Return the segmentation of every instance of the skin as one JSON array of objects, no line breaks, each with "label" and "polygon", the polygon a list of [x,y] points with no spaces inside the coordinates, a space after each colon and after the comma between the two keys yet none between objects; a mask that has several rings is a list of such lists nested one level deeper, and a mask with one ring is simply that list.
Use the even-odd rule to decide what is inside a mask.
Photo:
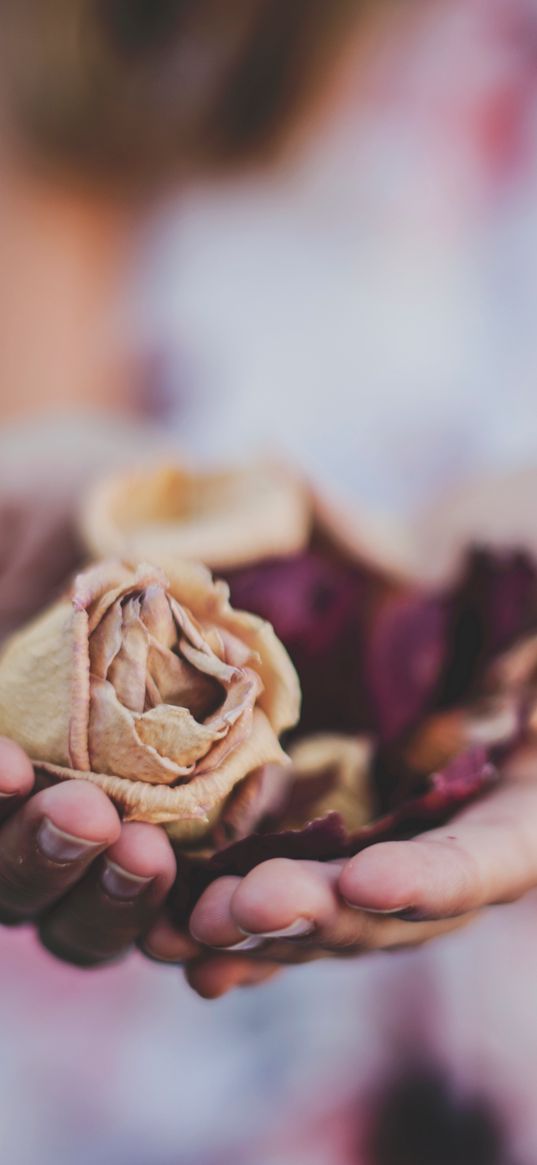
[{"label": "skin", "polygon": [[[236,987],[255,984],[272,977],[283,965],[304,963],[321,958],[359,956],[371,951],[409,949],[462,928],[486,907],[515,900],[537,886],[537,784],[534,752],[522,753],[495,791],[460,814],[445,827],[429,831],[414,840],[379,844],[347,861],[324,864],[277,859],[260,865],[244,878],[223,878],[211,886],[199,901],[190,920],[190,938],[178,935],[169,925],[158,922],[146,936],[145,947],[152,956],[168,961],[185,961],[188,982],[203,998],[215,998]],[[235,952],[233,948],[247,940],[256,944]],[[273,935],[291,928],[289,936]]]},{"label": "skin", "polygon": [[121,957],[154,921],[174,880],[176,869],[173,851],[163,830],[143,824],[122,824],[114,807],[103,792],[87,783],[71,782],[34,792],[34,775],[31,763],[19,747],[2,738],[0,746],[0,920],[8,925],[33,920],[45,948],[65,961],[82,966],[94,966]]},{"label": "skin", "polygon": [[[154,960],[184,965],[188,982],[202,998],[213,999],[237,987],[262,983],[286,965],[417,946],[460,928],[487,906],[513,901],[537,885],[537,784],[534,753],[522,754],[498,788],[448,824],[410,841],[379,844],[345,862],[319,863],[277,859],[264,863],[242,879],[226,877],[215,882],[200,899],[190,919],[190,934],[174,927],[160,909],[175,876],[175,857],[164,832],[156,826],[122,823],[103,791],[80,781],[35,792],[31,762],[13,742],[0,739],[0,916],[5,924],[33,920],[45,947],[63,960],[81,966],[96,966],[121,957],[136,943]],[[45,818],[68,844],[68,860],[52,859],[42,825]]]}]

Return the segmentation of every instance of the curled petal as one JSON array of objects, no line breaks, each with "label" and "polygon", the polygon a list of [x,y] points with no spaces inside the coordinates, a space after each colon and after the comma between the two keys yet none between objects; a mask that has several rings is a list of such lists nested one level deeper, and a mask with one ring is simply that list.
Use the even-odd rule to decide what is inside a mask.
[{"label": "curled petal", "polygon": [[289,751],[295,777],[295,782],[283,815],[286,826],[293,828],[301,827],[317,817],[323,817],[330,812],[338,813],[348,830],[356,830],[364,826],[373,818],[374,806],[371,787],[371,765],[373,750],[371,742],[365,738],[355,738],[333,735],[306,737]]},{"label": "curled petal", "polygon": [[88,714],[89,664],[87,652],[86,616],[84,612],[74,612],[70,601],[61,601],[9,640],[0,656],[0,732],[17,741],[33,760],[45,757],[57,764],[70,766],[74,760],[82,767],[86,767],[87,757],[84,747],[84,734]]},{"label": "curled petal", "polygon": [[147,696],[151,705],[162,703],[185,707],[197,718],[203,720],[222,701],[222,690],[219,684],[210,677],[198,671],[184,659],[161,646],[157,641],[152,639],[149,647],[147,680]]},{"label": "curled petal", "polygon": [[393,595],[382,605],[374,620],[367,648],[366,667],[374,720],[381,740],[388,742],[398,738],[418,721],[433,705],[438,691],[447,657],[448,610],[442,598],[418,593]]},{"label": "curled petal", "polygon": [[148,586],[143,593],[141,605],[141,617],[144,625],[150,637],[166,648],[171,649],[174,645],[176,636],[175,624],[168,597],[161,585],[154,584]]},{"label": "curled petal", "polygon": [[207,755],[213,744],[227,733],[227,724],[206,725],[198,723],[186,708],[161,705],[135,719],[136,732],[140,740],[157,751],[161,757],[167,758],[179,767],[188,768]]},{"label": "curled petal", "polygon": [[213,581],[208,571],[201,567],[176,562],[168,564],[167,571],[171,593],[181,605],[191,611],[201,625],[205,623],[213,624],[241,640],[247,647],[256,661],[256,669],[262,681],[264,690],[259,700],[259,705],[267,716],[278,735],[296,724],[300,711],[300,686],[296,672],[286,651],[278,639],[271,625],[257,616],[243,611],[234,611],[229,600],[229,587],[223,581]]},{"label": "curled petal", "polygon": [[138,734],[136,717],[120,703],[112,686],[108,681],[92,682],[89,745],[92,770],[156,784],[171,784],[193,772],[191,765],[178,765],[171,758],[163,756],[150,744],[145,744]]},{"label": "curled petal", "polygon": [[127,820],[140,820],[158,824],[167,824],[170,835],[180,843],[196,842],[205,836],[216,820],[231,791],[246,774],[265,764],[285,764],[287,760],[264,714],[256,709],[253,716],[252,730],[240,751],[234,749],[215,770],[174,788],[148,784],[146,780],[132,780],[94,771],[85,773],[60,766],[39,762],[39,767],[56,779],[86,779],[98,785],[123,809]]},{"label": "curled petal", "polygon": [[90,662],[87,612],[74,610],[72,620],[72,663],[71,696],[71,713],[69,727],[69,756],[71,765],[86,771],[90,769],[90,763],[88,742],[90,705]]},{"label": "curled petal", "polygon": [[[99,679],[106,679],[111,666],[121,649],[122,643],[122,627],[123,621],[121,603],[116,603],[105,614],[91,636],[89,643],[91,674]],[[87,612],[83,607],[82,609],[87,619]]]},{"label": "curled petal", "polygon": [[134,712],[143,712],[145,704],[148,649],[148,635],[140,616],[140,600],[132,598],[122,606],[122,632],[120,649],[111,663],[107,677],[112,684],[119,700],[126,708]]},{"label": "curled petal", "polygon": [[91,551],[99,556],[113,555],[132,560],[148,560],[160,563],[167,569],[169,562],[182,559],[203,561],[216,570],[252,561],[274,554],[284,555],[296,552],[307,543],[311,521],[311,507],[309,493],[299,480],[282,467],[259,463],[228,472],[195,474],[180,467],[169,466],[150,472],[120,476],[99,484],[88,497],[82,516],[83,533]]}]

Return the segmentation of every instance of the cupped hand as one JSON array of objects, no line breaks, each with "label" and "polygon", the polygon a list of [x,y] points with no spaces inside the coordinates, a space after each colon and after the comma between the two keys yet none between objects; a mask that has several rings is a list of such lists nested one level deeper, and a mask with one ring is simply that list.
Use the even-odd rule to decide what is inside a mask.
[{"label": "cupped hand", "polygon": [[93,966],[119,958],[142,936],[154,920],[175,878],[176,866],[172,848],[164,832],[156,826],[132,823],[123,824],[110,800],[100,789],[83,781],[73,781],[36,791],[33,766],[22,750],[9,740],[0,739],[0,922],[11,924],[30,920],[37,928],[44,947],[63,960],[80,966]]},{"label": "cupped hand", "polygon": [[514,900],[537,885],[537,755],[534,749],[519,755],[493,791],[447,824],[409,840],[377,844],[345,862],[319,863],[276,859],[260,865],[244,878],[224,877],[209,886],[197,904],[190,920],[190,936],[182,935],[161,918],[146,939],[148,954],[169,961],[185,961],[190,984],[202,995],[213,998],[236,986],[260,982],[284,964],[302,963],[329,956],[346,956],[416,946],[463,926],[485,907]]}]

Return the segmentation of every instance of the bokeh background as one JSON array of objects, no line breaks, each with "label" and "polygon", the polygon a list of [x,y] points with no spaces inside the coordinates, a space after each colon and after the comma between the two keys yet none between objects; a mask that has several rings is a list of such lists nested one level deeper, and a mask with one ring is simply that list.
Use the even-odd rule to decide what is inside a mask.
[{"label": "bokeh background", "polygon": [[[71,556],[61,523],[77,492],[98,468],[162,446],[211,464],[274,450],[305,469],[324,489],[352,502],[416,554],[448,556],[454,527],[472,521],[481,481],[514,474],[531,509],[532,467],[537,461],[536,389],[537,349],[537,7],[535,0],[404,0],[353,24],[309,62],[307,101],[278,106],[275,123],[249,116],[264,75],[275,67],[269,17],[237,105],[218,132],[211,117],[197,116],[195,140],[172,115],[179,97],[187,112],[210,87],[241,6],[222,0],[212,54],[186,39],[177,80],[158,67],[158,108],[124,86],[148,46],[149,24],[107,80],[110,107],[69,106],[54,64],[69,30],[68,5],[1,2],[0,17],[6,35],[0,84],[0,522],[0,616],[6,628],[37,601],[35,587],[54,586]],[[530,1165],[537,1160],[535,976],[537,941],[534,899],[484,917],[469,931],[422,951],[293,969],[268,985],[209,1003],[194,996],[175,967],[155,966],[134,953],[120,966],[84,973],[55,962],[25,928],[0,931],[0,1157],[17,1165],[352,1165]],[[296,18],[288,69],[302,67],[304,5],[286,2]]]}]

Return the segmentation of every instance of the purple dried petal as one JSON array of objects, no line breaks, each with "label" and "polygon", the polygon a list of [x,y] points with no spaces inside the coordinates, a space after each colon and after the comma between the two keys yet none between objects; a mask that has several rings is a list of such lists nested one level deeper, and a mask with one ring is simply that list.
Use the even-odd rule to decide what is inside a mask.
[{"label": "purple dried petal", "polygon": [[413,834],[420,831],[423,826],[441,822],[473,799],[497,780],[497,771],[484,748],[478,747],[468,750],[456,757],[441,771],[432,775],[429,779],[428,786],[423,793],[408,801],[355,834],[351,841],[352,852],[356,852],[368,845],[381,840],[388,840],[396,836]]},{"label": "purple dried petal", "polygon": [[389,743],[401,736],[434,706],[448,652],[447,638],[449,610],[445,600],[441,597],[410,593],[392,596],[383,603],[373,623],[366,654],[366,673],[370,691],[374,726],[381,742]]},{"label": "purple dried petal", "polygon": [[216,878],[226,875],[243,876],[262,862],[275,858],[326,861],[350,856],[375,843],[411,836],[425,827],[440,823],[488,788],[496,780],[496,769],[490,762],[485,748],[474,748],[455,758],[443,771],[433,775],[425,792],[352,835],[347,830],[339,814],[332,813],[307,825],[304,829],[251,835],[221,851],[208,860],[180,858],[180,874],[170,900],[170,909],[175,919],[186,917],[203,890]]},{"label": "purple dried petal", "polygon": [[233,606],[253,612],[269,620],[291,656],[301,680],[303,699],[300,735],[315,732],[358,732],[369,726],[371,719],[363,673],[365,653],[365,633],[372,605],[376,600],[379,587],[378,581],[366,570],[324,559],[320,554],[309,551],[292,558],[272,560],[227,575]]},{"label": "purple dried petal", "polygon": [[469,553],[461,582],[455,587],[451,601],[451,614],[449,631],[450,655],[442,689],[442,704],[451,704],[460,702],[467,698],[482,677],[485,669],[498,653],[515,643],[519,637],[537,626],[537,570],[532,557],[523,551],[499,552],[478,548]]}]

